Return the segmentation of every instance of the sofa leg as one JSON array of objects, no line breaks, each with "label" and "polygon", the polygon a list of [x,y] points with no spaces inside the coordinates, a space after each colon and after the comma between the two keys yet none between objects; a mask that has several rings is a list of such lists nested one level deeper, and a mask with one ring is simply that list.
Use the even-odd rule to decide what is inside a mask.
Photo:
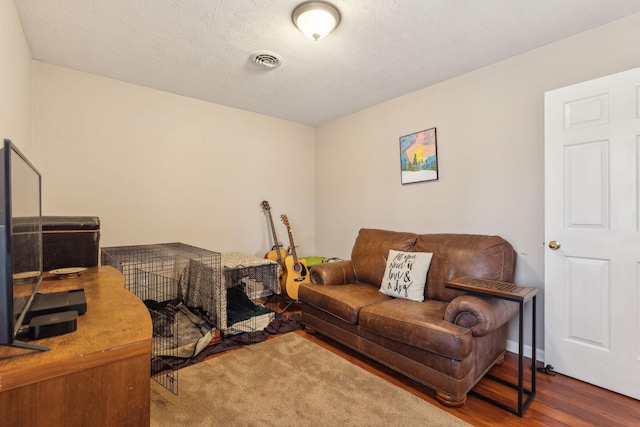
[{"label": "sofa leg", "polygon": [[304,325],[304,331],[309,334],[312,335],[318,334],[317,333],[317,331],[313,328],[307,325]]},{"label": "sofa leg", "polygon": [[502,353],[496,360],[495,365],[497,366],[503,364],[505,360],[505,353]]},{"label": "sofa leg", "polygon": [[453,408],[461,407],[465,405],[467,398],[466,393],[460,401],[446,394],[436,390],[435,395],[436,399],[442,404],[448,407],[455,407]]}]

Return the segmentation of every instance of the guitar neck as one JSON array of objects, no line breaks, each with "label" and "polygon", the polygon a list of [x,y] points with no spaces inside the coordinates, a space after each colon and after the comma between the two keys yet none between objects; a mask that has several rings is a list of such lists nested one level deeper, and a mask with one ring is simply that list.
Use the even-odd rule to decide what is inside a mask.
[{"label": "guitar neck", "polygon": [[263,211],[267,212],[270,226],[274,244],[273,249],[276,253],[277,263],[282,265],[283,257],[280,251],[282,246],[279,242],[277,236],[274,224],[271,213],[271,210],[268,202],[266,200],[262,202]]},{"label": "guitar neck", "polygon": [[274,244],[274,248],[277,249],[281,248],[282,245],[279,243],[276,232],[274,224],[271,213],[272,212],[268,211],[268,216],[273,238]]},{"label": "guitar neck", "polygon": [[289,238],[290,246],[290,252],[294,262],[294,265],[298,265],[298,260],[295,248],[295,245],[292,232],[291,229],[287,216],[283,214],[281,217],[283,224],[286,226]]},{"label": "guitar neck", "polygon": [[290,227],[287,227],[288,234],[290,243],[290,248],[291,254],[293,258],[294,264],[298,264],[298,260],[295,248],[295,246],[292,233]]}]

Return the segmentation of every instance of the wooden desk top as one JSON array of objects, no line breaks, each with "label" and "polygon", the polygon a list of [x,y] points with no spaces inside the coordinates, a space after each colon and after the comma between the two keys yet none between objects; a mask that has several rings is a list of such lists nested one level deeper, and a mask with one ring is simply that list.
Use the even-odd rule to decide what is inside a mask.
[{"label": "wooden desk top", "polygon": [[74,278],[62,279],[55,277],[47,277],[41,284],[40,291],[58,291],[84,288],[87,302],[87,312],[77,318],[77,331],[59,336],[29,341],[34,344],[49,347],[50,351],[32,353],[17,357],[10,356],[24,353],[26,350],[9,347],[0,347],[0,392],[121,360],[141,354],[151,355],[152,323],[147,309],[142,301],[124,288],[124,277],[116,268],[104,266],[87,269]]},{"label": "wooden desk top", "polygon": [[537,288],[528,286],[518,285],[513,283],[466,276],[462,276],[451,280],[445,283],[445,287],[465,291],[472,293],[500,298],[516,301],[527,301],[537,293]]}]

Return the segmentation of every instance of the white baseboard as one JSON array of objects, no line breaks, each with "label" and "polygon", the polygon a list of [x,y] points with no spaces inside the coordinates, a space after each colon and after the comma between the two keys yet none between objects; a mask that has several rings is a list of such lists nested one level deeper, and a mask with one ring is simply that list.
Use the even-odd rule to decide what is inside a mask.
[{"label": "white baseboard", "polygon": [[[519,345],[517,341],[507,340],[506,346],[506,350],[517,355],[519,351]],[[536,354],[536,361],[540,362],[545,360],[544,357],[544,349],[537,349]],[[530,358],[532,354],[532,349],[530,345],[524,344],[524,356]]]}]

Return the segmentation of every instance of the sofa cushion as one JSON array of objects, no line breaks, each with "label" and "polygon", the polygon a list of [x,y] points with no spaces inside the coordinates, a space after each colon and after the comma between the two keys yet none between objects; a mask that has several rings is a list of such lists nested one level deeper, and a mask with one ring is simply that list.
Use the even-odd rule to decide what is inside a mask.
[{"label": "sofa cushion", "polygon": [[389,253],[384,274],[380,288],[380,292],[391,297],[401,298],[420,302],[424,300],[424,288],[426,284],[427,275],[433,254],[422,252],[405,252],[391,249]]},{"label": "sofa cushion", "polygon": [[432,300],[418,302],[396,299],[367,306],[361,309],[359,323],[362,328],[373,333],[416,347],[458,360],[462,359],[468,355],[472,348],[472,334],[470,329],[450,323],[444,320],[444,314],[448,303]]},{"label": "sofa cushion", "polygon": [[363,307],[391,299],[391,298],[380,293],[377,288],[367,284],[324,285],[309,283],[307,284],[302,284],[299,289],[299,297],[304,303],[315,307],[331,314],[351,324],[357,324],[360,311]]},{"label": "sofa cushion", "polygon": [[413,233],[400,232],[372,229],[361,229],[357,237],[352,250],[351,258],[356,279],[358,283],[368,283],[378,287],[382,280],[386,266],[387,257],[390,249],[405,251],[412,251],[416,243],[417,235]]},{"label": "sofa cushion", "polygon": [[417,237],[415,251],[430,252],[434,253],[427,278],[426,298],[444,301],[450,301],[457,296],[464,294],[463,292],[445,288],[444,282],[460,276],[469,276],[511,282],[513,278],[515,269],[515,252],[510,244],[499,236],[460,234],[424,234]]}]

